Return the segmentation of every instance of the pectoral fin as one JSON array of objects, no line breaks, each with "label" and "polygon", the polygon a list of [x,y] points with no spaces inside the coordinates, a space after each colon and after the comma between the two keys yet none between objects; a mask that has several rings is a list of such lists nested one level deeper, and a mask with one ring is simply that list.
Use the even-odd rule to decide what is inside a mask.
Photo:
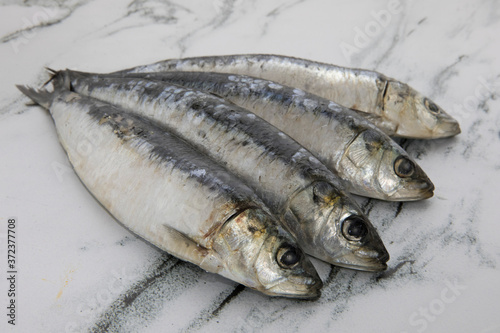
[{"label": "pectoral fin", "polygon": [[217,254],[211,249],[205,248],[194,241],[188,236],[166,225],[162,225],[160,230],[157,233],[153,239],[149,239],[151,242],[161,249],[183,260],[196,264],[208,272],[217,273],[222,269],[222,263]]}]

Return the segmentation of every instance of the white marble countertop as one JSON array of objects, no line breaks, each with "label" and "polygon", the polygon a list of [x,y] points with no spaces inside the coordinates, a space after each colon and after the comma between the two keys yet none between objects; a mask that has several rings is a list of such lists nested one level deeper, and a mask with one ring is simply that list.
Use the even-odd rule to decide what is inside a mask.
[{"label": "white marble countertop", "polygon": [[[500,48],[500,3],[494,0],[398,1],[330,1],[150,0],[120,1],[116,0],[24,1],[0,1],[0,106],[0,241],[1,245],[0,326],[14,332],[118,332],[227,331],[312,332],[500,332],[500,268],[499,182],[500,178]],[[301,57],[346,66],[373,69],[408,83],[431,98],[461,122],[462,134],[454,138],[431,141],[407,140],[401,142],[436,184],[435,196],[427,201],[401,204],[359,199],[392,255],[387,272],[373,274],[335,268],[318,261],[313,261],[325,283],[321,299],[311,302],[270,298],[168,256],[131,234],[114,220],[85,189],[71,169],[47,111],[24,106],[28,100],[15,89],[14,84],[41,85],[48,77],[43,66],[105,72],[170,58],[235,53],[273,53]],[[8,324],[7,222],[8,217],[16,219],[16,326]]]}]

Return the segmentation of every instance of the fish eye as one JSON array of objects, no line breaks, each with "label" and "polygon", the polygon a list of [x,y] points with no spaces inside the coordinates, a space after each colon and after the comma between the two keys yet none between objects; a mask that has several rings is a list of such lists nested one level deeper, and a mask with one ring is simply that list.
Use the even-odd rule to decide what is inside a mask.
[{"label": "fish eye", "polygon": [[367,226],[362,218],[358,216],[351,216],[344,220],[342,227],[342,233],[348,240],[353,241],[360,241],[368,232]]},{"label": "fish eye", "polygon": [[435,114],[438,114],[440,110],[438,106],[433,102],[426,98],[424,98],[424,104],[428,110]]},{"label": "fish eye", "polygon": [[277,253],[277,260],[279,265],[283,268],[289,269],[295,267],[298,263],[299,262],[301,257],[300,250],[288,244],[286,244],[281,247],[280,248]]},{"label": "fish eye", "polygon": [[409,177],[414,173],[415,169],[415,164],[405,156],[400,156],[395,160],[394,165],[394,170],[397,175],[402,178]]}]

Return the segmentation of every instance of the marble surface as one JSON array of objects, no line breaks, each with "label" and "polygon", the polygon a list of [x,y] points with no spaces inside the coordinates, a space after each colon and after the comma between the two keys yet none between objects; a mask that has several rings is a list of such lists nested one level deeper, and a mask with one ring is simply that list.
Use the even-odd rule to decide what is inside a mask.
[{"label": "marble surface", "polygon": [[[500,139],[500,2],[492,0],[400,1],[342,1],[136,0],[4,1],[0,1],[0,133],[1,305],[0,328],[15,332],[172,332],[179,331],[358,332],[500,332],[500,268],[500,227],[499,223]],[[411,203],[392,203],[358,198],[391,253],[388,271],[373,274],[341,269],[313,261],[325,283],[321,299],[311,302],[269,298],[158,251],[123,228],[90,195],[73,172],[58,141],[50,116],[41,108],[25,106],[28,100],[15,89],[14,84],[40,85],[49,78],[43,67],[107,72],[168,58],[235,53],[273,53],[307,58],[346,66],[373,69],[406,82],[433,99],[461,122],[462,134],[454,138],[431,141],[407,140],[400,142],[432,178],[437,190],[431,200]],[[17,219],[17,325],[7,325],[6,232],[9,216]]]}]

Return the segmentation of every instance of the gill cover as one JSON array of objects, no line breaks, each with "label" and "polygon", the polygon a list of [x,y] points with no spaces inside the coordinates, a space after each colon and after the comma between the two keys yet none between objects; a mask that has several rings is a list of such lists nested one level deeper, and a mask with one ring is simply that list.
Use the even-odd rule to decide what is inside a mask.
[{"label": "gill cover", "polygon": [[224,260],[225,270],[228,277],[269,295],[299,298],[319,298],[322,283],[314,267],[288,232],[281,228],[271,216],[259,209],[247,209],[224,224],[213,246],[215,251],[219,253]]}]

